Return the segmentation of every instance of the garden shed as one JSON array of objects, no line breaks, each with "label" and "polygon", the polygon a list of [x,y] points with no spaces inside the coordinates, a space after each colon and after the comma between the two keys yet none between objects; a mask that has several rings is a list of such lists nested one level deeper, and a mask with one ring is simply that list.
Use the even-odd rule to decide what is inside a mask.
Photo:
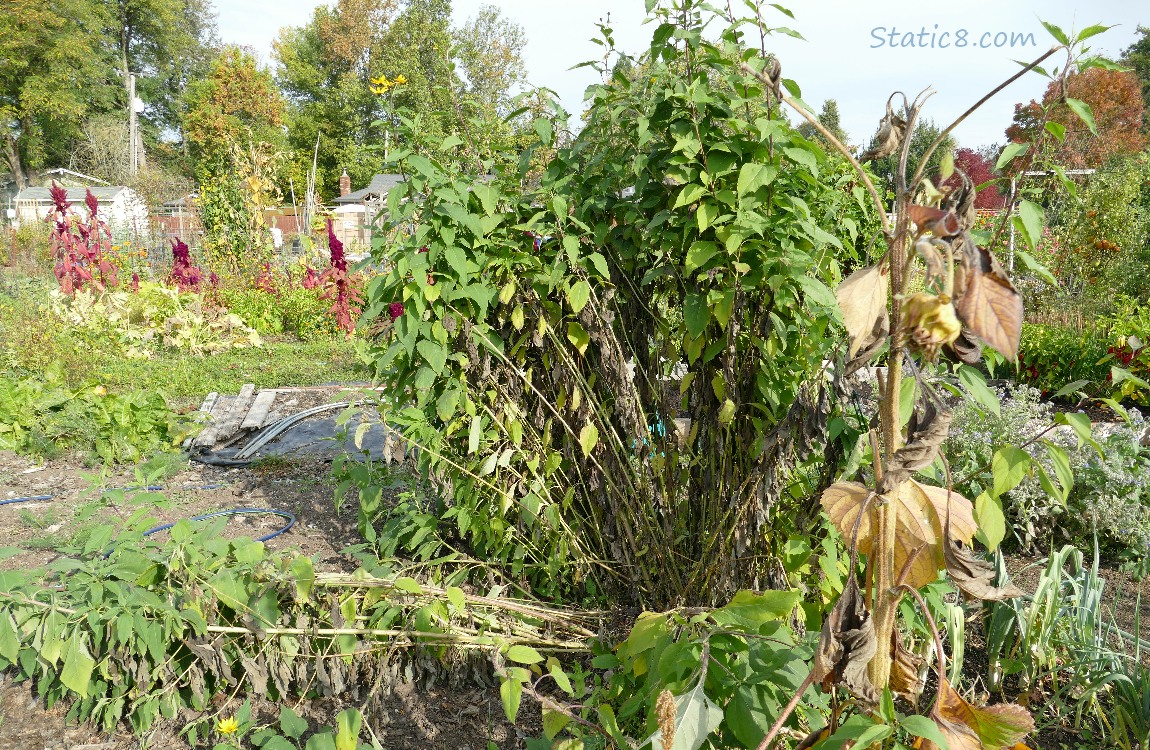
[{"label": "garden shed", "polygon": [[[97,199],[100,214],[105,215],[114,233],[131,233],[136,236],[146,235],[149,231],[148,210],[144,201],[134,190],[125,186],[94,186],[89,188],[77,187],[66,187],[67,199],[79,213],[86,215],[85,194],[89,189]],[[18,192],[13,201],[16,226],[28,222],[43,222],[51,211],[53,203],[48,187],[29,187]]]}]

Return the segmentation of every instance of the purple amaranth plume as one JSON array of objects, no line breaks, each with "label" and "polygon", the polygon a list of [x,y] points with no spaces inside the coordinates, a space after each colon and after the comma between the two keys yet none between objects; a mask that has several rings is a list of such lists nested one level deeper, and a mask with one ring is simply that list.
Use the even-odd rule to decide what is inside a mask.
[{"label": "purple amaranth plume", "polygon": [[98,209],[98,201],[90,189],[86,189],[85,203],[89,211],[89,219],[93,218],[96,216]]},{"label": "purple amaranth plume", "polygon": [[170,278],[180,292],[191,291],[198,291],[199,287],[203,280],[203,272],[197,267],[192,265],[190,261],[190,252],[188,247],[180,238],[173,238],[173,265]]},{"label": "purple amaranth plume", "polygon": [[403,315],[405,310],[404,304],[401,302],[391,302],[388,307],[388,312],[393,322]]},{"label": "purple amaranth plume", "polygon": [[330,218],[326,220],[329,240],[329,248],[331,256],[331,266],[341,271],[347,272],[347,263],[343,245],[336,235],[333,228],[333,222]]}]

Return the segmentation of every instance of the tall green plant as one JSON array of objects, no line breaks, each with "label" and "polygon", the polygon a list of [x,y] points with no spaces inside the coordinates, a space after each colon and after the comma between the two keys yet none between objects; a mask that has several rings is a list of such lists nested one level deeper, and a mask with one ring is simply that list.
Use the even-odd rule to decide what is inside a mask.
[{"label": "tall green plant", "polygon": [[[769,580],[777,514],[795,507],[788,491],[794,483],[816,489],[817,469],[835,399],[823,364],[836,350],[838,317],[831,291],[845,259],[856,262],[876,226],[875,213],[846,162],[800,136],[764,97],[765,86],[738,64],[744,51],[733,30],[712,43],[703,37],[701,15],[693,8],[683,17],[658,10],[661,27],[651,51],[633,64],[603,68],[608,81],[594,88],[586,128],[550,160],[537,189],[526,182],[533,152],[523,153],[519,169],[498,170],[496,159],[467,159],[477,149],[455,137],[419,153],[408,150],[393,155],[408,181],[389,192],[389,228],[414,227],[394,245],[376,249],[390,271],[370,285],[368,316],[383,321],[375,366],[398,396],[394,419],[421,451],[424,471],[441,477],[452,502],[445,515],[478,554],[503,561],[544,589],[611,590],[654,603],[708,602]],[[555,145],[565,124],[561,117],[535,120],[544,148]],[[418,121],[408,121],[409,138],[418,138]]]}]

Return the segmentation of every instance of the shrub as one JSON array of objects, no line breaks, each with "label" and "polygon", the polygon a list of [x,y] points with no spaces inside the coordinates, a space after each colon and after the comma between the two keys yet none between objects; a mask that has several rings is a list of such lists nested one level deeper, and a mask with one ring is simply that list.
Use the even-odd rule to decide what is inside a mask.
[{"label": "shrub", "polygon": [[1106,341],[1090,330],[1080,331],[1055,325],[1025,324],[1023,328],[1019,356],[1019,367],[1018,372],[1020,380],[1039,389],[1043,395],[1056,393],[1069,384],[1078,381],[1089,381],[1096,393],[1106,381],[1110,368],[1105,362],[1108,354]]},{"label": "shrub", "polygon": [[[377,374],[390,383],[398,402],[390,418],[419,446],[422,471],[438,477],[449,501],[444,521],[457,528],[475,553],[550,593],[608,590],[662,604],[719,601],[741,586],[765,586],[785,536],[776,520],[801,508],[789,491],[794,482],[818,475],[833,396],[824,388],[823,362],[835,353],[838,313],[829,286],[841,278],[840,260],[856,264],[878,221],[848,165],[799,135],[765,100],[763,83],[740,68],[741,48],[733,38],[706,52],[696,29],[689,54],[708,58],[694,76],[683,76],[683,61],[651,55],[638,75],[595,87],[586,127],[550,161],[537,189],[528,183],[529,151],[514,169],[476,163],[466,150],[421,143],[418,123],[409,120],[403,138],[422,150],[394,154],[408,181],[389,192],[389,229],[412,228],[375,256],[388,270],[368,285],[368,316],[382,333],[374,358]],[[543,149],[558,145],[563,118],[535,120]],[[674,420],[690,420],[682,435]],[[473,175],[491,168],[491,180]]]}]

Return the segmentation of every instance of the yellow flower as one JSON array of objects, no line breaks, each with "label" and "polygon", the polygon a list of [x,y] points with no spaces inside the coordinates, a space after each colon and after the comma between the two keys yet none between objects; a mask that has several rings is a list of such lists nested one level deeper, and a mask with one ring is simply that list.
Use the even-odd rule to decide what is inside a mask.
[{"label": "yellow flower", "polygon": [[384,75],[377,78],[371,78],[371,83],[378,86],[382,86],[387,87],[391,85],[391,82]]},{"label": "yellow flower", "polygon": [[238,721],[233,717],[227,717],[216,722],[215,729],[222,734],[229,735],[238,731],[239,727]]},{"label": "yellow flower", "polygon": [[393,83],[397,85],[403,85],[408,81],[404,75],[400,74],[396,78]]}]

